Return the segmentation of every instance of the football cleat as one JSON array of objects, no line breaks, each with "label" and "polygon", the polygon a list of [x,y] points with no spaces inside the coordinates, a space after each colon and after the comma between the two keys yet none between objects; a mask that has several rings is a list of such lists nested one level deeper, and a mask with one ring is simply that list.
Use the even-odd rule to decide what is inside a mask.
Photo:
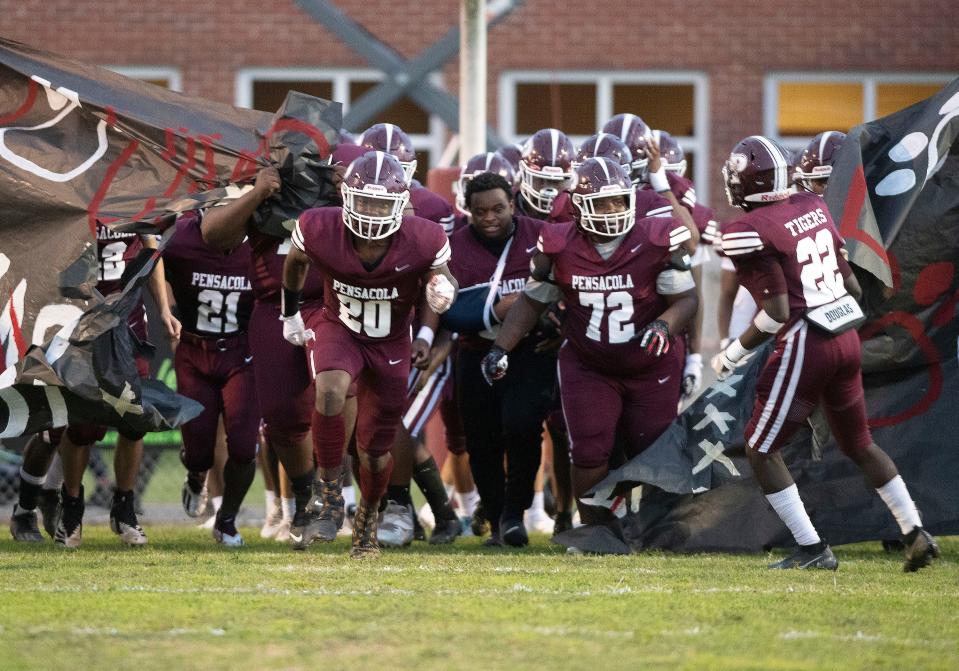
[{"label": "football cleat", "polygon": [[485,514],[485,508],[481,499],[474,510],[470,525],[473,535],[478,537],[490,532],[491,529]]},{"label": "football cleat", "polygon": [[529,540],[527,531],[520,516],[516,518],[504,518],[500,525],[502,541],[506,544],[515,547],[522,547],[528,545]]},{"label": "football cleat", "polygon": [[319,480],[314,486],[319,485],[319,492],[309,504],[317,511],[318,527],[317,540],[324,542],[330,542],[334,540],[339,530],[343,526],[345,515],[345,504],[340,480],[331,481]]},{"label": "football cleat", "polygon": [[38,500],[38,508],[42,518],[44,530],[51,539],[55,536],[58,518],[59,498],[58,490],[45,488],[41,490]]},{"label": "football cleat", "polygon": [[573,527],[572,514],[568,511],[558,511],[554,520],[553,533],[554,536],[572,529]]},{"label": "football cleat", "polygon": [[65,489],[61,491],[57,517],[57,523],[54,536],[56,546],[73,549],[78,548],[82,541],[82,521],[84,510],[83,488],[81,484],[79,497],[74,498],[67,495]]},{"label": "football cleat", "polygon": [[449,544],[454,542],[457,536],[463,534],[463,526],[460,518],[452,518],[454,519],[439,520],[433,530],[429,538],[429,544]]},{"label": "football cleat", "polygon": [[413,528],[414,526],[413,537],[414,541],[427,541],[425,530],[420,522],[419,517],[414,511],[413,518]]},{"label": "football cleat", "polygon": [[379,521],[377,534],[380,545],[384,547],[406,547],[412,543],[414,536],[413,512],[411,507],[402,505],[390,500],[382,514]]},{"label": "football cleat", "polygon": [[19,504],[15,504],[13,510],[10,521],[10,529],[12,537],[17,541],[26,542],[43,542],[44,539],[39,530],[38,523],[38,518],[36,510],[25,510],[20,508]]},{"label": "football cleat", "polygon": [[906,572],[915,572],[928,565],[941,554],[940,549],[934,537],[920,527],[915,527],[904,539],[906,544],[904,570]]},{"label": "football cleat", "polygon": [[320,531],[319,509],[313,504],[317,500],[315,496],[301,509],[298,503],[289,531],[291,544],[295,550],[304,550],[315,541]]},{"label": "football cleat", "polygon": [[524,514],[524,523],[531,531],[540,533],[549,534],[553,533],[554,529],[554,521],[546,513],[544,509],[540,508],[530,508]]},{"label": "football cleat", "polygon": [[110,526],[112,531],[119,536],[123,543],[130,546],[142,546],[147,544],[147,536],[139,524],[134,507],[134,496],[132,492],[121,493],[116,490],[110,512]]},{"label": "football cleat", "polygon": [[217,543],[231,548],[244,546],[244,541],[241,535],[236,528],[234,520],[228,522],[221,520],[218,513],[212,533],[214,539]]},{"label": "football cleat", "polygon": [[281,500],[277,498],[273,502],[267,513],[260,531],[260,537],[264,539],[276,538],[275,537],[283,520],[282,517],[282,507]]},{"label": "football cleat", "polygon": [[769,565],[768,569],[815,569],[836,570],[839,562],[828,545],[821,543],[810,546],[800,546],[793,554],[778,562]]},{"label": "football cleat", "polygon": [[184,511],[186,515],[192,518],[197,518],[205,512],[209,500],[208,491],[205,485],[203,476],[197,478],[197,474],[192,473],[188,473],[184,480],[181,490],[181,500]]},{"label": "football cleat", "polygon": [[354,559],[375,559],[380,555],[377,535],[378,517],[378,511],[361,500],[357,507],[353,523],[352,545],[349,556]]}]

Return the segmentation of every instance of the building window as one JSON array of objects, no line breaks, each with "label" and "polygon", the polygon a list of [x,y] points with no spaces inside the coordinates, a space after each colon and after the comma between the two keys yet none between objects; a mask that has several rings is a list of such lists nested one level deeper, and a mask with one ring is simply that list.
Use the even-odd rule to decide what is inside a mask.
[{"label": "building window", "polygon": [[[378,84],[383,78],[382,73],[374,70],[352,70],[297,68],[257,68],[239,71],[236,80],[235,105],[271,112],[279,108],[289,90],[295,90],[326,99],[341,102],[345,113],[349,110],[350,104]],[[359,132],[376,123],[387,122],[396,124],[409,134],[417,151],[418,166],[415,177],[425,184],[427,172],[439,159],[444,147],[445,126],[437,117],[430,115],[409,98],[401,98],[361,128],[347,128],[352,132]],[[430,78],[435,85],[442,86],[442,81],[437,75]]]},{"label": "building window", "polygon": [[[699,184],[708,183],[708,80],[704,74],[689,72],[670,72],[630,73],[610,71],[595,72],[511,71],[501,75],[499,86],[499,131],[507,142],[521,142],[541,128],[556,127],[567,133],[576,145],[599,130],[606,121],[615,114],[629,112],[637,114],[653,128],[669,132],[679,141],[687,155],[689,167],[687,176]],[[709,195],[704,189],[696,194],[705,200]]]},{"label": "building window", "polygon": [[956,75],[946,74],[887,74],[813,73],[779,73],[767,77],[765,83],[764,110],[764,133],[782,142],[788,149],[795,150],[804,147],[814,135],[826,130],[836,130],[847,132],[856,125],[885,116],[922,100],[936,93]]},{"label": "building window", "polygon": [[122,75],[176,91],[182,91],[182,79],[179,69],[170,67],[154,66],[105,66],[110,70]]}]

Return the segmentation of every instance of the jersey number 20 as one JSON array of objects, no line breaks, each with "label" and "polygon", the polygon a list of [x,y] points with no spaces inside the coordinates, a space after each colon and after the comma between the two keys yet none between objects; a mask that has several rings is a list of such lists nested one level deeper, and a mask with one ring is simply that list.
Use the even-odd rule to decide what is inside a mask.
[{"label": "jersey number 20", "polygon": [[391,305],[389,301],[373,300],[362,300],[342,294],[337,294],[340,304],[339,319],[349,328],[356,333],[363,333],[372,338],[383,338],[389,334],[391,325]]}]

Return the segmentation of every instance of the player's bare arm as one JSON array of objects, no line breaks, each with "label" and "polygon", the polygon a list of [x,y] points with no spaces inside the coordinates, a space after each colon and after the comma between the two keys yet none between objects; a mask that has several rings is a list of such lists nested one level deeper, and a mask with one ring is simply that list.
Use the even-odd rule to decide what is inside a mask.
[{"label": "player's bare arm", "polygon": [[[160,258],[154,267],[148,282],[148,287],[157,307],[168,338],[173,342],[180,340],[181,324],[172,313],[165,278],[165,274],[162,257]],[[157,249],[157,239],[151,235],[141,235],[140,239],[143,246],[149,249]]]},{"label": "player's bare arm", "polygon": [[281,314],[280,319],[283,323],[283,335],[287,341],[296,346],[302,346],[313,337],[313,331],[306,329],[300,310],[301,295],[310,265],[309,257],[294,245],[291,249],[284,262],[281,298]]},{"label": "player's bare arm", "polygon": [[205,213],[201,223],[201,231],[204,241],[215,248],[225,251],[232,249],[241,244],[247,233],[247,223],[260,205],[280,190],[281,182],[278,171],[273,166],[259,170],[253,188],[234,201],[224,206],[212,208]]}]

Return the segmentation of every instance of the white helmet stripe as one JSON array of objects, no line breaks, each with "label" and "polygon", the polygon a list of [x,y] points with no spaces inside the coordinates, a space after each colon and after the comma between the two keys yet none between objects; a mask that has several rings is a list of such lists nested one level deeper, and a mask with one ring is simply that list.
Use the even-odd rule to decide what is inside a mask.
[{"label": "white helmet stripe", "polygon": [[386,144],[385,151],[389,152],[392,146],[393,124],[389,123],[384,124],[386,131]]},{"label": "white helmet stripe", "polygon": [[605,160],[601,158],[596,159],[601,166],[605,174],[606,179],[609,180],[610,178],[610,174]]},{"label": "white helmet stripe", "polygon": [[384,153],[377,151],[376,156],[377,160],[376,167],[375,180],[378,184],[381,180],[380,176],[384,157]]},{"label": "white helmet stripe", "polygon": [[490,171],[491,164],[493,159],[494,155],[493,153],[487,152],[485,159],[485,169],[486,171]]},{"label": "white helmet stripe", "polygon": [[554,165],[557,161],[559,135],[559,131],[556,129],[550,129],[551,140],[552,146],[552,151],[550,163]]},{"label": "white helmet stripe", "polygon": [[774,191],[785,191],[788,186],[787,176],[788,168],[788,161],[781,151],[766,138],[762,136],[757,135],[752,137],[758,140],[767,150],[774,163],[775,168],[774,179]]},{"label": "white helmet stripe", "polygon": [[829,138],[833,133],[833,131],[826,131],[822,136],[820,141],[819,152],[819,158],[820,164],[824,164],[824,154],[826,143]]}]

